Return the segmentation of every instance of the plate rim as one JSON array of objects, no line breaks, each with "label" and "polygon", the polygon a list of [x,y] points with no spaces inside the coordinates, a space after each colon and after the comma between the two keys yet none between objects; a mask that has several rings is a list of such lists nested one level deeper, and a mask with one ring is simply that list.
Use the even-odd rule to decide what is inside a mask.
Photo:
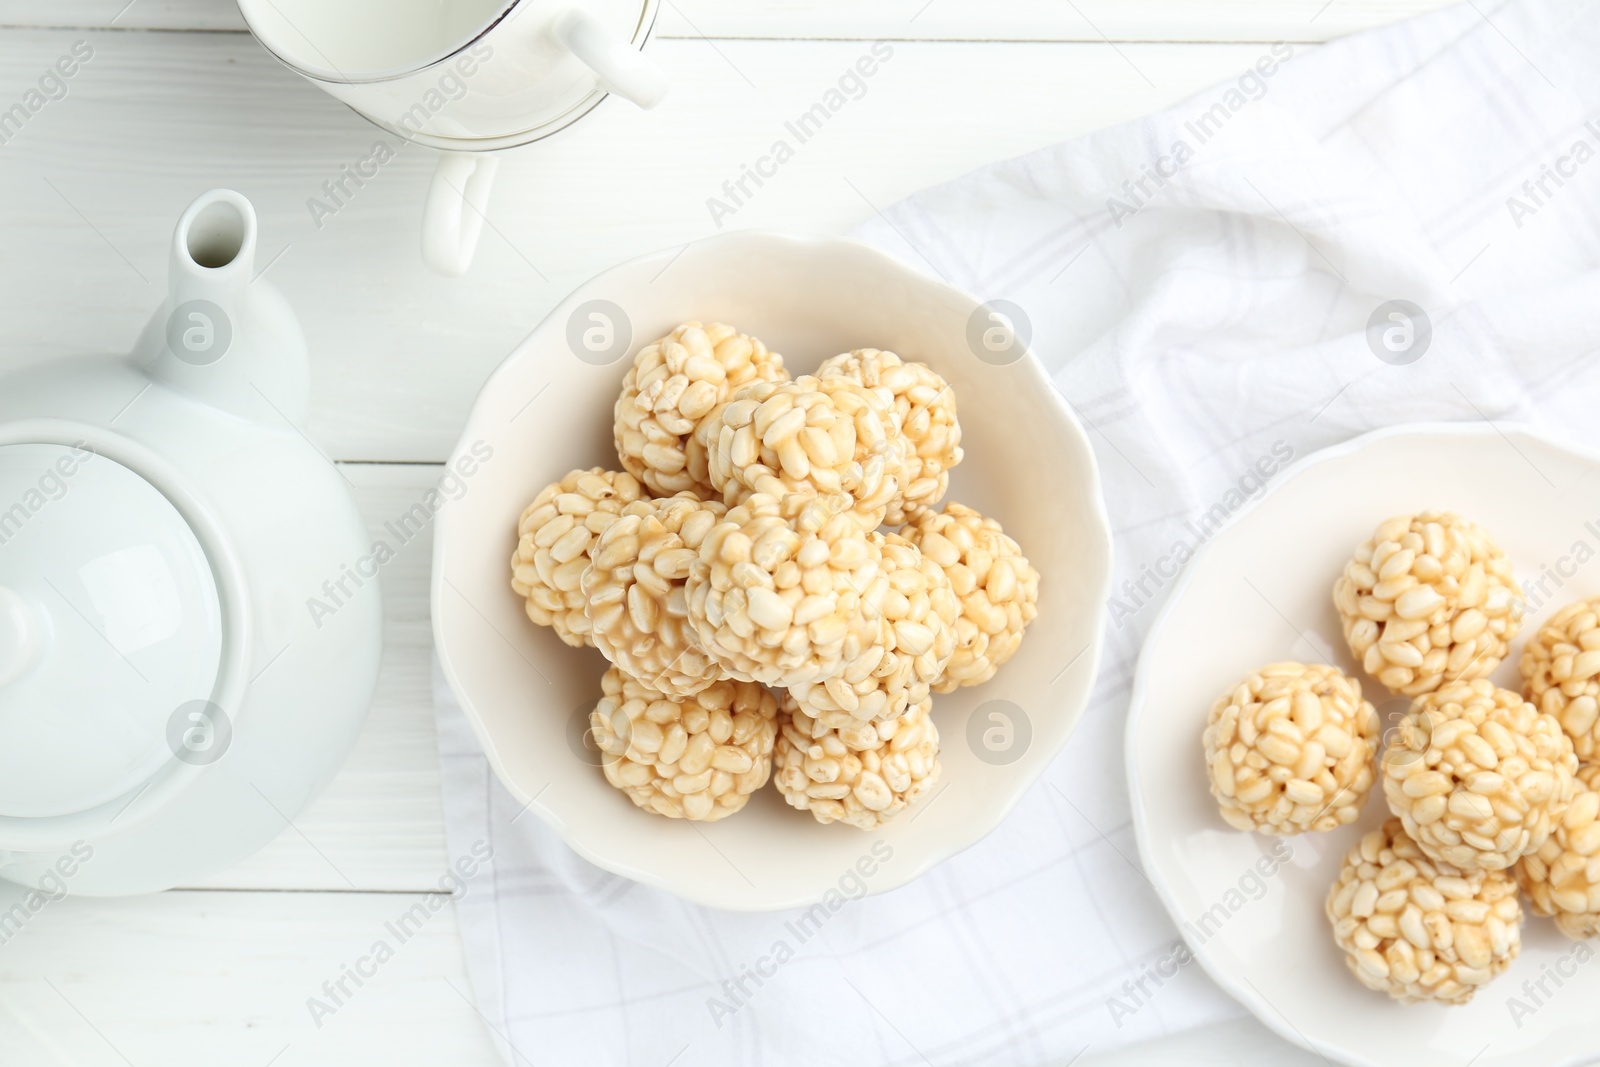
[{"label": "plate rim", "polygon": [[[1245,979],[1237,977],[1214,957],[1207,943],[1194,944],[1189,937],[1172,890],[1152,859],[1145,790],[1141,787],[1135,736],[1138,732],[1154,667],[1152,649],[1179,601],[1188,593],[1199,563],[1209,555],[1225,534],[1266,504],[1278,492],[1311,468],[1346,458],[1388,440],[1401,437],[1478,438],[1516,434],[1594,465],[1600,465],[1600,453],[1558,439],[1523,421],[1494,422],[1413,422],[1375,429],[1318,450],[1291,464],[1259,497],[1247,503],[1199,550],[1185,567],[1157,613],[1143,641],[1133,677],[1127,723],[1124,729],[1124,763],[1137,848],[1143,871],[1191,954],[1214,983],[1273,1033],[1297,1047],[1353,1067],[1397,1067],[1393,1064],[1373,1060],[1347,1047],[1314,1039],[1296,1027]],[[1574,1057],[1542,1063],[1538,1067],[1579,1067],[1591,1059],[1582,1053]]]},{"label": "plate rim", "polygon": [[[455,524],[448,508],[436,520],[430,578],[430,628],[442,673],[497,778],[508,791],[579,855],[600,868],[696,904],[733,912],[768,913],[813,905],[816,898],[786,890],[757,899],[721,896],[702,883],[686,886],[590,846],[573,835],[561,816],[514,786],[491,736],[470,701],[449,654],[439,610],[446,586],[443,573],[447,530]],[[533,338],[575,307],[580,297],[613,275],[676,259],[690,249],[716,244],[769,243],[814,250],[839,244],[877,261],[887,269],[978,307],[984,303],[976,295],[919,269],[860,239],[839,235],[805,235],[763,230],[732,230],[639,255],[605,268],[577,285],[520,340],[488,376],[474,399],[456,444],[446,462],[448,469],[470,448],[483,403]],[[1090,680],[1077,707],[1066,709],[1071,721],[1057,754],[1071,741],[1089,707],[1103,658],[1108,603],[1115,570],[1115,542],[1098,456],[1082,421],[1054,383],[1029,338],[1021,359],[1039,379],[1052,404],[1082,449],[1084,475],[1082,486],[1089,500],[1084,531],[1099,548],[1099,587],[1085,601],[1091,613],[1090,644],[1083,656]],[[951,843],[897,869],[895,877],[874,879],[862,899],[906,886],[937,866],[974,847],[1000,827],[1047,769],[1048,763],[1028,787],[1016,791],[988,824],[956,837]]]}]

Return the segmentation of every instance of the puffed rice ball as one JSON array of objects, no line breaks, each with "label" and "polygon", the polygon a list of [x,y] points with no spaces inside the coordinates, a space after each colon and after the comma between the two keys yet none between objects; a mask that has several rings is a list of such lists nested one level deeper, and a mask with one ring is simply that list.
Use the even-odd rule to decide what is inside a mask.
[{"label": "puffed rice ball", "polygon": [[687,322],[639,352],[627,373],[614,412],[614,435],[622,467],[637,477],[658,497],[689,490],[705,500],[717,496],[709,481],[704,437],[697,433],[738,388],[755,380],[778,381],[788,378],[780,355],[769,351],[763,343],[724,324]]},{"label": "puffed rice ball", "polygon": [[1572,742],[1579,761],[1593,760],[1600,749],[1600,597],[1568,604],[1552,618],[1526,643],[1520,664],[1525,696],[1545,713],[1555,716]]},{"label": "puffed rice ball", "polygon": [[883,641],[882,606],[887,588],[879,546],[868,538],[852,514],[820,499],[807,500],[797,514],[789,509],[799,498],[778,499],[757,493],[735,508],[706,536],[686,583],[689,622],[700,645],[732,677],[784,688],[843,675]]},{"label": "puffed rice ball", "polygon": [[779,732],[774,751],[774,782],[786,801],[797,810],[808,810],[819,823],[844,822],[864,830],[873,829],[906,809],[931,791],[940,773],[938,732],[930,717],[931,699],[911,706],[903,716],[875,723],[853,721],[831,729],[799,708],[792,697],[785,696],[779,710]]},{"label": "puffed rice ball", "polygon": [[941,509],[921,511],[901,533],[927,557],[943,567],[962,606],[956,625],[956,648],[943,677],[932,687],[936,693],[950,693],[960,686],[985,683],[1017,651],[1028,623],[1036,616],[1039,576],[1014,540],[1005,534],[999,523],[953,501]]},{"label": "puffed rice ball", "polygon": [[1355,552],[1334,587],[1334,599],[1350,649],[1370,675],[1395,692],[1418,697],[1449,681],[1487,677],[1507,655],[1508,644],[1521,627],[1521,609],[1509,559],[1482,528],[1453,514],[1432,511],[1387,520]]},{"label": "puffed rice ball", "polygon": [[903,525],[919,509],[936,506],[948,490],[949,470],[962,461],[961,430],[957,419],[955,395],[946,381],[924,363],[902,360],[896,353],[869,348],[838,355],[824,362],[816,373],[819,378],[847,377],[868,388],[888,390],[893,402],[894,416],[905,441],[906,453],[900,493],[890,501],[884,521],[893,526]]},{"label": "puffed rice ball", "polygon": [[1600,764],[1581,767],[1575,796],[1551,835],[1538,850],[1523,857],[1514,870],[1519,883],[1530,899],[1534,914],[1553,917],[1558,928],[1571,939],[1582,940],[1600,933]]},{"label": "puffed rice ball", "polygon": [[645,496],[643,487],[631,474],[594,469],[573,471],[541,491],[522,513],[518,524],[519,542],[512,559],[512,588],[525,599],[526,614],[536,623],[552,627],[563,642],[574,647],[593,646],[581,580],[590,563],[589,551],[597,537],[620,515],[625,507]]},{"label": "puffed rice ball", "polygon": [[931,684],[941,676],[955,650],[955,623],[961,610],[944,570],[901,536],[875,532],[867,535],[880,550],[887,587],[881,607],[884,640],[869,649],[840,676],[791,686],[789,692],[804,710],[830,728],[848,720],[875,721],[901,717],[909,707],[927,700]]},{"label": "puffed rice ball", "polygon": [[1210,710],[1203,740],[1211,792],[1218,802],[1223,819],[1236,829],[1279,835],[1331,830],[1356,820],[1374,781],[1373,758],[1377,742],[1377,716],[1371,703],[1362,699],[1359,682],[1328,666],[1284,661],[1261,668],[1219,697]]},{"label": "puffed rice ball", "polygon": [[755,492],[780,498],[792,494],[827,497],[847,494],[864,530],[880,526],[890,501],[899,495],[906,453],[887,392],[868,389],[848,378],[803,376],[787,382],[757,381],[738,390],[706,429],[710,482],[731,506]]},{"label": "puffed rice ball", "polygon": [[763,686],[729,680],[719,681],[691,697],[670,699],[612,666],[602,678],[603,696],[591,714],[592,735],[603,754],[603,770],[607,781],[627,795],[638,807],[672,818],[713,822],[739,811],[769,777],[776,733],[777,699]]},{"label": "puffed rice ball", "polygon": [[1380,829],[1368,832],[1348,854],[1326,903],[1326,912],[1350,970],[1364,985],[1404,1003],[1426,1000],[1465,1004],[1479,988],[1504,971],[1519,952],[1522,915],[1515,882],[1505,871],[1463,871],[1431,859],[1406,835],[1399,819],[1389,818]]},{"label": "puffed rice ball", "polygon": [[1464,870],[1503,870],[1542,846],[1572,800],[1577,760],[1556,718],[1542,713],[1513,691],[1498,688],[1487,679],[1451,683],[1418,699],[1411,713],[1399,725],[1382,758],[1383,787],[1392,812],[1401,818],[1407,832],[1430,857]]},{"label": "puffed rice ball", "polygon": [[582,583],[593,643],[608,659],[632,677],[669,696],[683,698],[703,690],[722,677],[720,668],[696,643],[688,626],[685,581],[700,544],[727,509],[718,501],[703,502],[686,493],[662,500],[642,500],[631,504],[595,541]]}]

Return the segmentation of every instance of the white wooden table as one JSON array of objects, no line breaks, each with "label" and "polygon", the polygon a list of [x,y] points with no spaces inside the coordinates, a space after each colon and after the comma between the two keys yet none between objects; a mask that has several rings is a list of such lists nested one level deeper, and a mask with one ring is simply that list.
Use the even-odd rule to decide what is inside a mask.
[{"label": "white wooden table", "polygon": [[[897,199],[975,168],[1165,106],[1246,68],[1275,40],[1314,43],[1438,5],[1439,0],[996,0],[667,0],[652,51],[676,84],[669,101],[649,115],[612,103],[569,132],[506,158],[478,262],[465,280],[430,276],[418,258],[419,210],[432,159],[409,147],[319,229],[306,203],[341,166],[366,156],[376,130],[276,65],[247,35],[230,0],[0,0],[0,111],[18,99],[78,40],[91,44],[94,59],[0,151],[0,370],[57,355],[125,349],[164,292],[165,248],[180,211],[205,188],[230,185],[255,202],[272,278],[298,308],[313,349],[311,434],[344,465],[373,529],[406,511],[434,481],[479,384],[510,348],[575,284],[617,261],[714,232],[706,200],[779,137],[785,119],[806,110],[875,39],[892,42],[893,61],[732,220],[739,227],[841,233]],[[376,700],[357,751],[328,791],[261,854],[203,883],[142,900],[64,899],[0,949],[0,1065],[492,1064],[497,1059],[471,1000],[452,915],[440,914],[335,1016],[315,1026],[305,1002],[438,881],[447,864],[430,698],[427,575],[431,544],[418,538],[385,570],[388,645]],[[1106,1058],[1104,1064],[1311,1062],[1247,1022]]]}]

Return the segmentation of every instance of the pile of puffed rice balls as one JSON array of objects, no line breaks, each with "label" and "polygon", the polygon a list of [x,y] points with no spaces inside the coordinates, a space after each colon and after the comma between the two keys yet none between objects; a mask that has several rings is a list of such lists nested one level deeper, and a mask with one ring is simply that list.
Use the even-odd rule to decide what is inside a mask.
[{"label": "pile of puffed rice balls", "polygon": [[1277,835],[1334,829],[1356,821],[1373,785],[1380,782],[1390,816],[1349,850],[1324,908],[1348,968],[1364,985],[1404,1003],[1427,1001],[1460,1004],[1509,966],[1521,948],[1522,892],[1536,915],[1552,917],[1562,933],[1580,941],[1600,932],[1600,597],[1563,607],[1527,641],[1520,662],[1522,692],[1500,688],[1490,680],[1522,626],[1523,607],[1507,556],[1482,528],[1451,513],[1424,512],[1386,520],[1356,550],[1334,585],[1333,598],[1351,654],[1369,678],[1409,705],[1387,725],[1362,694],[1361,681],[1331,666],[1281,662],[1254,671],[1213,704],[1203,736],[1210,788],[1225,821],[1236,829]]},{"label": "pile of puffed rice balls", "polygon": [[739,811],[770,776],[787,804],[826,822],[873,829],[932,792],[941,770],[931,695],[987,681],[1015,652],[1036,609],[1040,576],[996,520],[943,498],[963,453],[954,397],[948,383],[928,366],[873,348],[828,358],[814,374],[791,379],[780,355],[728,325],[687,322],[639,351],[627,372],[613,414],[620,470],[575,470],[538,492],[520,517],[511,583],[534,623],[551,627],[568,646],[597,648],[611,662],[589,724],[606,780],[641,809],[671,818],[713,822]]}]

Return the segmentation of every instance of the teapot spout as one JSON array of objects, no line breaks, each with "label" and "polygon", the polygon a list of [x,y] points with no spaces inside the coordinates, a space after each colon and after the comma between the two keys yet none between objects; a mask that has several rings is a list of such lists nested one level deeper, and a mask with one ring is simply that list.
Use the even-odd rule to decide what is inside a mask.
[{"label": "teapot spout", "polygon": [[308,402],[308,361],[304,336],[289,303],[268,283],[255,277],[258,231],[256,214],[249,200],[233,190],[219,189],[204,193],[189,206],[176,227],[170,256],[169,295],[143,332],[133,358],[151,377],[196,400],[269,425],[304,424]]}]

